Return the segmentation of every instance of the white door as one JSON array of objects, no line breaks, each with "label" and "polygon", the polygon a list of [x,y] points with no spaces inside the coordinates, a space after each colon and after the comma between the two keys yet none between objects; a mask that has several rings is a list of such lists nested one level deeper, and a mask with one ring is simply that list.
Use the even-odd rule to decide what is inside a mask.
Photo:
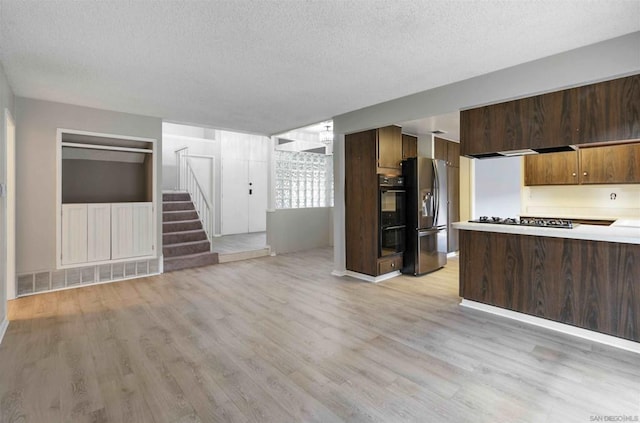
[{"label": "white door", "polygon": [[153,222],[152,203],[132,203],[132,229],[132,257],[153,255]]},{"label": "white door", "polygon": [[118,259],[131,257],[133,249],[133,210],[130,203],[113,203],[111,206],[111,259]]},{"label": "white door", "polygon": [[87,259],[89,262],[110,260],[111,256],[111,204],[106,203],[102,204],[87,204],[87,241],[88,245],[87,250]]},{"label": "white door", "polygon": [[[3,185],[3,194],[0,198],[0,269],[7,269],[3,272],[0,272],[0,286],[6,286],[6,299],[14,299],[16,296],[15,287],[16,283],[15,270],[15,123],[8,109],[4,109],[4,116],[5,130],[4,139],[5,143],[4,154],[4,160],[0,160],[0,181]],[[3,304],[0,309],[6,311]],[[0,315],[0,319],[4,319],[5,315]],[[2,153],[2,148],[0,145],[0,153]]]},{"label": "white door", "polygon": [[74,264],[87,262],[87,204],[62,204],[62,252],[61,263],[64,265]]},{"label": "white door", "polygon": [[268,179],[268,169],[267,162],[263,161],[249,161],[248,166],[249,174],[248,178],[249,182],[249,191],[248,232],[259,232],[266,231],[266,215],[267,201]]},{"label": "white door", "polygon": [[222,158],[222,170],[221,227],[221,231],[222,235],[244,233],[248,232],[249,207],[248,160],[230,159]]}]

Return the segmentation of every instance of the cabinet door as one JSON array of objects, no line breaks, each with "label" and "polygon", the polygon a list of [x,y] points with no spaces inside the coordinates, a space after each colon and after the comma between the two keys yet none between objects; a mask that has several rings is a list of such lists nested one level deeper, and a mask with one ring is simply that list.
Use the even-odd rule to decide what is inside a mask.
[{"label": "cabinet door", "polygon": [[111,205],[111,217],[112,221],[111,232],[111,255],[112,259],[119,259],[131,257],[133,250],[133,210],[130,203],[115,203]]},{"label": "cabinet door", "polygon": [[62,249],[61,256],[61,264],[66,265],[70,264],[83,263],[87,261],[87,204],[62,204],[62,234],[61,245]]},{"label": "cabinet door", "polygon": [[636,139],[640,138],[640,126],[638,122],[638,115],[640,111],[640,75],[632,76],[576,88],[579,99],[580,117],[578,143],[590,143],[610,141]]},{"label": "cabinet door", "polygon": [[132,209],[132,239],[131,243],[132,247],[131,256],[134,257],[152,255],[153,253],[153,239],[154,241],[152,203],[134,203],[131,205]]},{"label": "cabinet door", "polygon": [[384,173],[390,171],[393,173],[397,173],[401,170],[402,152],[402,139],[401,128],[397,126],[390,126],[377,129],[377,135],[378,169],[379,167],[378,173]]},{"label": "cabinet door", "polygon": [[582,184],[602,184],[625,183],[640,183],[640,143],[599,147],[579,149],[580,155],[581,170],[580,179]]},{"label": "cabinet door", "polygon": [[107,203],[105,204],[88,204],[87,207],[87,245],[87,259],[89,262],[110,260],[111,256],[111,204]]},{"label": "cabinet door", "polygon": [[434,137],[433,144],[434,149],[433,154],[434,159],[443,160],[448,161],[447,153],[447,147],[448,141],[438,137]]},{"label": "cabinet door", "polygon": [[570,145],[578,143],[577,137],[578,133],[579,116],[578,95],[575,88],[526,98],[519,101],[523,104],[520,110],[528,114],[523,121],[524,129],[528,142],[521,148],[545,148]]},{"label": "cabinet door", "polygon": [[447,142],[447,161],[449,166],[459,167],[460,149],[460,144],[455,142]]},{"label": "cabinet door", "polygon": [[460,203],[459,199],[460,195],[460,170],[458,167],[448,166],[447,169],[448,212],[447,231],[448,252],[453,252],[458,250],[458,230],[452,227],[452,223],[460,221]]},{"label": "cabinet door", "polygon": [[402,159],[405,160],[417,157],[417,137],[405,134],[402,134]]},{"label": "cabinet door", "polygon": [[533,155],[525,156],[525,185],[529,186],[540,185],[570,185],[579,183],[578,170],[578,151],[571,151],[569,152],[549,153],[537,155]]}]

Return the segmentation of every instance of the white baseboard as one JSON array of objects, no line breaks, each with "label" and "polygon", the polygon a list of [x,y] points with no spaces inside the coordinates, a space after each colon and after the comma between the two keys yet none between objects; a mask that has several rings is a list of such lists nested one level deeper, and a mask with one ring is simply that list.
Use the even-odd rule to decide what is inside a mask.
[{"label": "white baseboard", "polygon": [[340,270],[334,269],[331,273],[331,275],[339,277],[342,277],[346,275],[346,270]]},{"label": "white baseboard", "polygon": [[525,323],[541,327],[596,342],[640,354],[640,343],[597,332],[550,320],[485,304],[470,300],[462,299],[460,305],[464,307],[486,312]]},{"label": "white baseboard", "polygon": [[1,345],[4,336],[8,327],[9,323],[9,322],[5,317],[0,325],[0,343]]},{"label": "white baseboard", "polygon": [[455,252],[451,252],[447,253],[447,258],[451,258],[456,257],[460,254],[459,253],[458,251],[453,251]]},{"label": "white baseboard", "polygon": [[345,270],[345,275],[368,282],[373,283],[378,283],[392,278],[401,275],[400,271],[396,271],[384,274],[376,277],[369,275],[351,271]]}]

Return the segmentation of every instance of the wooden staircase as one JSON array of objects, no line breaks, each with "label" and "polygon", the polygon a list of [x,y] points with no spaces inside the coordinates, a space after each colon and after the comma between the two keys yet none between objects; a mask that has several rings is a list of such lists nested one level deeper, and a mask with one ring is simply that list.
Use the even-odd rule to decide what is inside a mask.
[{"label": "wooden staircase", "polygon": [[182,269],[218,264],[218,254],[210,252],[210,243],[189,194],[184,192],[176,192],[174,193],[163,193],[163,245],[164,267],[165,272]]}]

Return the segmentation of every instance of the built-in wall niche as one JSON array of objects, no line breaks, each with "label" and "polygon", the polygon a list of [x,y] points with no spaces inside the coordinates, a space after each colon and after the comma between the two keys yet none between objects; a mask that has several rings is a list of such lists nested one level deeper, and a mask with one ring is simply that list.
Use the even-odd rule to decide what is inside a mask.
[{"label": "built-in wall niche", "polygon": [[142,202],[151,202],[153,194],[153,146],[150,142],[63,132],[61,138],[61,199],[63,204],[92,203]]},{"label": "built-in wall niche", "polygon": [[156,140],[152,139],[102,134],[71,130],[58,129],[58,170],[57,193],[58,210],[57,225],[57,270],[70,269],[79,267],[118,263],[134,260],[148,260],[158,258],[156,244],[156,204],[158,200],[155,195],[155,163]]}]

